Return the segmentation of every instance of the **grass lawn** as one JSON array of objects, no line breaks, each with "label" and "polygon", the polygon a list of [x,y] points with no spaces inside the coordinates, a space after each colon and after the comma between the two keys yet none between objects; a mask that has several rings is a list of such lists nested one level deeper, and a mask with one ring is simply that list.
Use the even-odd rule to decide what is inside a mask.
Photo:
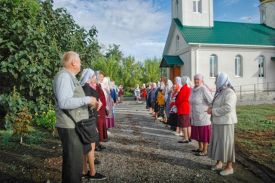
[{"label": "grass lawn", "polygon": [[259,105],[255,106],[240,106],[237,108],[238,122],[236,129],[236,145],[247,157],[251,159],[267,166],[275,171],[275,166],[274,168],[275,160],[275,105]]}]

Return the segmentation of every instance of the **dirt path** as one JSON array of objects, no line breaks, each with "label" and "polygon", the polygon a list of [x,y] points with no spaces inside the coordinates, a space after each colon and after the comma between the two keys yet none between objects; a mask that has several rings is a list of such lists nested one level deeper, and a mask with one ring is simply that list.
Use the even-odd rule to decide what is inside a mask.
[{"label": "dirt path", "polygon": [[[96,166],[97,171],[109,177],[105,182],[115,183],[130,182],[150,183],[157,182],[218,182],[251,182],[264,182],[237,162],[234,166],[235,170],[235,174],[227,177],[223,177],[214,172],[209,169],[215,162],[206,157],[197,157],[190,151],[196,148],[196,143],[186,144],[180,144],[176,142],[181,139],[176,136],[166,127],[162,123],[154,121],[145,109],[144,105],[133,102],[126,102],[116,107],[116,127],[110,130],[111,133],[109,142],[103,144],[108,148],[102,152],[97,152],[96,156],[102,163]],[[44,139],[43,143],[35,145],[19,145],[15,143],[10,143],[6,146],[0,146],[0,182],[11,183],[16,182],[20,183],[25,182],[60,182],[61,174],[61,164],[62,160],[61,155],[62,150],[58,138],[49,137]]]},{"label": "dirt path", "polygon": [[150,116],[148,112],[143,105],[132,102],[127,102],[116,107],[116,127],[110,130],[111,133],[109,142],[105,143],[106,151],[99,153],[99,157],[102,163],[97,169],[108,176],[107,182],[233,182],[262,182],[259,178],[238,163],[234,164],[235,170],[235,174],[231,176],[225,177],[220,176],[217,172],[213,172],[208,169],[212,166],[215,162],[206,157],[197,157],[190,150],[197,148],[196,141],[189,144],[178,144],[177,142],[181,138],[176,136],[166,127],[162,123],[154,121]]}]

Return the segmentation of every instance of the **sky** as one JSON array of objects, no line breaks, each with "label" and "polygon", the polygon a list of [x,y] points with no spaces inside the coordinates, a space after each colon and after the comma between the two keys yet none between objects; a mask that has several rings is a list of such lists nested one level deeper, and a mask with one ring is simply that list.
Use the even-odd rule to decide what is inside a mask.
[{"label": "sky", "polygon": [[[171,22],[171,0],[54,0],[54,8],[66,8],[78,24],[88,30],[90,28],[95,25],[98,31],[98,40],[103,48],[103,52],[111,44],[115,44],[120,45],[121,50],[125,56],[133,56],[138,61],[143,61],[146,59],[155,58],[161,58]],[[236,22],[240,22],[259,23],[259,12],[258,8],[259,4],[259,0],[213,0],[214,6],[214,20]]]}]

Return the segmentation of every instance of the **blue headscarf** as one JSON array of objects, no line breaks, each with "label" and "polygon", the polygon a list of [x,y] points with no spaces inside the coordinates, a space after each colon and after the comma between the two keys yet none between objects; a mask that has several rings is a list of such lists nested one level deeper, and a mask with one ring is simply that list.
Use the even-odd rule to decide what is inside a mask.
[{"label": "blue headscarf", "polygon": [[87,82],[91,76],[95,75],[95,73],[92,69],[88,68],[83,70],[81,75],[80,82],[81,86],[84,86]]}]

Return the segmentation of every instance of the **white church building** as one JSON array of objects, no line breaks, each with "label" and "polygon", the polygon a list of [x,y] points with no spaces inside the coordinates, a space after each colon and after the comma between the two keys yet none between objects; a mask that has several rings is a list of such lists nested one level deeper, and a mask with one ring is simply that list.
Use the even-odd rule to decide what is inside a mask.
[{"label": "white church building", "polygon": [[262,88],[269,87],[263,83],[275,83],[275,0],[262,0],[259,5],[260,15],[260,24],[250,23],[213,21],[213,0],[172,0],[172,21],[168,36],[163,53],[163,57],[160,66],[166,68],[168,77],[173,81],[174,77],[184,75],[188,76],[192,79],[195,74],[200,73],[204,75],[205,83],[214,88],[215,75],[219,72],[224,72],[228,74],[234,86],[254,84],[261,83]]}]

